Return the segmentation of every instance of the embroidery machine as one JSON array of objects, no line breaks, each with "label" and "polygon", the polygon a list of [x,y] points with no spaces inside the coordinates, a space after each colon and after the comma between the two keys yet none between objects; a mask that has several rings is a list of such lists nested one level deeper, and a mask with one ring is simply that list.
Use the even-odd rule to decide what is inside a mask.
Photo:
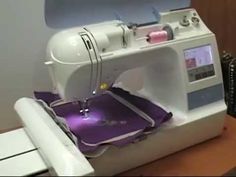
[{"label": "embroidery machine", "polygon": [[82,176],[94,174],[99,175],[113,175],[155,160],[188,147],[220,135],[223,127],[226,108],[223,97],[223,84],[219,57],[215,35],[208,29],[194,9],[187,9],[161,13],[159,23],[143,24],[126,24],[121,21],[111,21],[83,27],[67,29],[54,35],[50,40],[48,44],[46,65],[48,65],[56,89],[62,99],[52,103],[57,105],[69,101],[76,105],[80,103],[81,115],[88,119],[92,111],[91,107],[92,101],[107,92],[117,101],[142,117],[148,120],[148,116],[114,92],[106,91],[112,86],[123,89],[131,94],[144,98],[159,106],[163,109],[171,111],[173,115],[171,119],[158,126],[156,130],[150,134],[145,139],[119,147],[112,145],[98,150],[98,154],[88,157],[75,145],[73,133],[65,122],[63,130],[63,121],[56,116],[49,106],[45,106],[43,102],[28,98],[22,98],[16,102],[15,108],[24,125],[25,131],[24,138],[32,142],[30,151],[36,150],[41,156],[34,157],[45,163],[50,172],[57,175],[65,175]]}]

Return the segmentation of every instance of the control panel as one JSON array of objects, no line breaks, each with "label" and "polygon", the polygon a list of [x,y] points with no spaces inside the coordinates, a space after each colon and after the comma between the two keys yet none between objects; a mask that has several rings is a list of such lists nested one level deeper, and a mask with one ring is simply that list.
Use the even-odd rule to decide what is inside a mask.
[{"label": "control panel", "polygon": [[184,54],[185,64],[187,69],[189,81],[190,82],[196,81],[210,77],[215,75],[215,71],[213,62],[212,49],[210,45],[204,45],[206,46],[202,46],[194,48],[184,50]]}]

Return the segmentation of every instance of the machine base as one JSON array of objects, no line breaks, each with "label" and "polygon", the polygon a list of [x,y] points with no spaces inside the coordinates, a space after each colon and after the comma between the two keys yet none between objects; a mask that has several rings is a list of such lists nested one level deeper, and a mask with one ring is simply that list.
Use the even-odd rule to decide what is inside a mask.
[{"label": "machine base", "polygon": [[153,161],[176,152],[220,135],[223,129],[225,113],[223,110],[223,112],[194,121],[189,122],[173,128],[168,128],[162,127],[157,133],[148,136],[146,140],[133,144],[131,144],[123,148],[119,148],[114,147],[110,148],[107,152],[98,158],[93,159],[89,160],[89,161],[95,170],[95,174],[99,176],[109,176],[117,174]]},{"label": "machine base", "polygon": [[105,153],[98,157],[88,160],[85,157],[72,142],[40,105],[32,99],[27,98],[23,98],[18,100],[15,107],[25,127],[26,132],[36,146],[40,148],[39,152],[46,164],[48,168],[55,172],[56,175],[63,176],[84,176],[89,175],[108,176],[117,174],[158,159],[178,151],[215,137],[221,134],[223,129],[226,112],[226,107],[223,100],[191,111],[187,114],[182,115],[174,112],[175,116],[181,117],[181,119],[175,117],[171,120],[162,125],[155,134],[150,135],[144,140],[136,143],[130,144],[122,148],[118,148],[113,146],[108,149]]}]

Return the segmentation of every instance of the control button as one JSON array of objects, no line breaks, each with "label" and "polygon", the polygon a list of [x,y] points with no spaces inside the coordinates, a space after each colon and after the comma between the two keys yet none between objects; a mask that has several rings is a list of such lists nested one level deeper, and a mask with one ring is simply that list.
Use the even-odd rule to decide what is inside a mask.
[{"label": "control button", "polygon": [[201,75],[202,74],[198,74],[196,75],[195,76],[196,80],[200,80],[202,78]]},{"label": "control button", "polygon": [[203,67],[203,72],[207,72],[208,70],[208,68],[207,67]]},{"label": "control button", "polygon": [[208,67],[207,65],[208,70],[213,70],[213,65],[209,65]]},{"label": "control button", "polygon": [[210,70],[212,71],[208,71],[207,74],[208,76],[212,76],[216,74],[215,73],[214,70]]},{"label": "control button", "polygon": [[195,75],[193,74],[189,74],[189,80],[190,82],[195,81]]},{"label": "control button", "polygon": [[184,26],[185,27],[189,26],[190,24],[189,19],[188,21],[187,16],[184,16],[182,20],[180,21],[180,25]]},{"label": "control button", "polygon": [[205,73],[202,73],[202,77],[204,78],[208,77],[207,72],[203,72]]},{"label": "control button", "polygon": [[211,76],[211,71],[208,71],[207,74],[209,76]]},{"label": "control button", "polygon": [[191,20],[194,26],[198,26],[200,21],[201,20],[197,17],[192,17]]},{"label": "control button", "polygon": [[201,68],[199,69],[201,73],[205,72],[204,69],[205,68]]}]

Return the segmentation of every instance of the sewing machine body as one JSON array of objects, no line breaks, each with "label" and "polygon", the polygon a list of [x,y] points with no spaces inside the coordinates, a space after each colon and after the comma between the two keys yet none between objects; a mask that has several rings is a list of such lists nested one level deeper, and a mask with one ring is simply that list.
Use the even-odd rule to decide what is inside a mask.
[{"label": "sewing machine body", "polygon": [[[159,24],[150,25],[138,27],[134,30],[129,28],[119,21],[108,22],[89,26],[82,28],[73,28],[54,35],[50,41],[48,46],[47,55],[48,63],[50,67],[55,86],[64,100],[84,100],[103,93],[106,89],[117,81],[121,81],[130,91],[142,92],[142,96],[168,107],[175,115],[181,114],[177,117],[183,117],[193,109],[214,101],[222,99],[223,95],[222,88],[222,78],[217,45],[214,34],[208,30],[202,21],[197,25],[181,26],[180,22],[183,16],[187,16],[188,19],[195,17],[196,12],[192,10],[186,10],[182,11],[166,13],[161,14],[161,19]],[[208,47],[211,56],[214,62],[201,66],[197,67],[191,71],[187,68],[185,56],[187,50],[195,49],[195,53],[200,47]],[[145,37],[151,32],[160,30],[167,25],[173,29],[175,39],[155,44],[149,43]],[[203,78],[197,78],[197,75],[205,74],[211,72],[215,73]],[[207,94],[210,98],[208,103],[204,98]],[[210,92],[206,88],[213,88]]]},{"label": "sewing machine body", "polygon": [[[121,82],[124,87],[129,89],[131,93],[136,92],[155,103],[159,104],[173,112],[173,119],[161,126],[155,134],[150,135],[144,140],[121,148],[111,147],[102,155],[96,158],[87,159],[53,120],[37,102],[29,98],[23,98],[17,101],[15,108],[25,127],[25,131],[39,151],[48,168],[57,175],[72,175],[81,176],[94,174],[99,175],[113,175],[152,161],[219,135],[223,128],[226,107],[223,98],[223,87],[219,56],[215,36],[200,19],[195,10],[191,9],[162,13],[160,23],[137,27],[134,31],[119,21],[115,21],[92,25],[82,28],[75,28],[66,30],[57,34],[50,40],[47,51],[47,60],[55,86],[64,100],[73,101],[87,99],[103,93],[112,84]],[[152,44],[147,41],[147,34],[158,29],[162,29],[165,24],[173,29],[174,39]],[[186,65],[187,56],[194,55],[203,49],[211,59],[208,63],[192,68]],[[200,20],[199,24],[195,24],[190,21],[190,25],[184,26],[180,23],[185,15],[189,19],[196,17]]]}]

